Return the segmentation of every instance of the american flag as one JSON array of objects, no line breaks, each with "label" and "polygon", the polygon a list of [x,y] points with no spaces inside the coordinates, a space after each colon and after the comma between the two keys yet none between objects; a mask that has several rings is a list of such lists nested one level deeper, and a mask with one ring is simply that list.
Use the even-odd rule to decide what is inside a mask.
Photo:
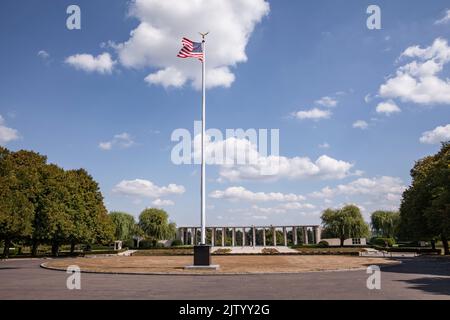
[{"label": "american flag", "polygon": [[179,53],[178,53],[177,57],[182,58],[188,58],[190,57],[197,58],[201,61],[203,61],[204,54],[203,56],[203,54],[202,43],[196,42],[194,42],[184,37],[182,40],[182,44],[183,46]]}]

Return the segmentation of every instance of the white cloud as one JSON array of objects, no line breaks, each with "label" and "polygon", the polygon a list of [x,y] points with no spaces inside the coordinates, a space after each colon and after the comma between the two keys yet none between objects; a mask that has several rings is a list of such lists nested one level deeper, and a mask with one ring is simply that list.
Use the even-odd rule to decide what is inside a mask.
[{"label": "white cloud", "polygon": [[[314,162],[306,157],[297,157],[291,158],[280,156],[259,157],[256,164],[226,166],[222,166],[219,173],[222,178],[230,181],[251,180],[276,180],[284,178],[291,179],[305,179],[309,178],[326,179],[341,179],[351,175],[350,170],[353,166],[353,164],[323,155]],[[273,167],[278,169],[276,175],[262,175],[261,172],[271,172]]]},{"label": "white cloud", "polygon": [[19,139],[19,134],[17,130],[6,126],[6,124],[4,119],[0,114],[0,145],[5,145],[10,142]]},{"label": "white cloud", "polygon": [[153,201],[152,204],[157,207],[162,207],[173,206],[174,204],[174,202],[170,200],[167,200],[157,199]]},{"label": "white cloud", "polygon": [[439,126],[434,129],[435,130],[425,132],[423,133],[421,139],[420,137],[420,142],[426,144],[438,144],[442,142],[450,141],[450,124],[448,124],[444,126]]},{"label": "white cloud", "polygon": [[360,178],[347,184],[341,184],[334,188],[326,187],[320,191],[311,193],[309,196],[313,198],[325,198],[329,199],[341,195],[349,196],[362,195],[369,196],[374,199],[374,203],[378,200],[382,200],[390,202],[398,202],[402,194],[406,187],[400,178],[386,176],[371,178]]},{"label": "white cloud", "polygon": [[383,102],[382,102],[377,105],[376,110],[377,113],[383,113],[387,115],[394,114],[392,113],[397,113],[401,112],[401,109],[391,100]]},{"label": "white cloud", "polygon": [[314,205],[310,204],[304,204],[296,202],[292,202],[290,203],[282,204],[277,206],[271,207],[262,207],[255,205],[254,205],[249,209],[245,210],[246,212],[255,213],[261,213],[265,215],[278,214],[283,214],[288,212],[289,211],[301,211],[302,214],[305,214],[304,210],[312,210],[316,208]]},{"label": "white cloud", "polygon": [[[230,87],[235,77],[230,69],[240,63],[248,61],[245,50],[250,37],[255,27],[269,12],[269,3],[263,0],[214,0],[199,0],[187,2],[176,0],[157,1],[153,0],[135,0],[131,3],[130,14],[139,20],[139,25],[130,33],[130,37],[126,42],[114,45],[117,51],[120,63],[126,67],[133,68],[157,68],[155,72],[146,77],[146,81],[152,84],[160,84],[166,87],[172,86],[179,87],[186,83],[190,83],[196,88],[200,87],[201,77],[199,61],[195,59],[180,59],[175,56],[181,48],[181,39],[184,35],[194,41],[199,41],[198,31],[210,31],[207,41],[207,87],[215,87],[219,86]],[[175,80],[171,79],[175,74]]]},{"label": "white cloud", "polygon": [[97,72],[101,74],[109,74],[113,71],[116,61],[113,61],[109,53],[103,53],[95,57],[90,54],[78,54],[70,56],[65,59],[65,63],[66,63],[74,67],[74,68],[88,72]]},{"label": "white cloud", "polygon": [[330,145],[326,142],[322,143],[324,144],[319,144],[319,145],[318,147],[322,149],[326,149],[330,148]]},{"label": "white cloud", "polygon": [[357,120],[357,121],[353,123],[353,128],[358,128],[363,130],[368,128],[368,123],[365,121],[361,120]]},{"label": "white cloud", "polygon": [[405,102],[411,102],[424,105],[435,104],[450,104],[450,80],[437,77],[442,71],[444,67],[450,60],[450,48],[446,40],[438,37],[431,46],[424,48],[417,46],[412,46],[406,49],[399,58],[416,59],[411,62],[398,68],[395,75],[386,81],[386,83],[380,86],[379,92],[382,97],[387,98],[398,98]]},{"label": "white cloud", "polygon": [[231,201],[235,201],[242,200],[253,202],[266,202],[270,201],[285,202],[291,202],[300,201],[305,199],[303,196],[294,194],[286,194],[275,192],[266,193],[264,192],[253,192],[248,190],[241,186],[237,186],[235,187],[230,187],[222,191],[218,190],[211,192],[209,196],[216,199],[226,199]]},{"label": "white cloud", "polygon": [[446,10],[444,17],[436,21],[435,20],[435,24],[448,24],[446,23],[450,22],[450,10]]},{"label": "white cloud", "polygon": [[160,187],[156,185],[152,182],[148,180],[140,179],[136,179],[134,180],[124,180],[120,182],[114,187],[113,192],[124,195],[131,196],[143,197],[148,198],[158,198],[169,195],[177,195],[185,193],[185,189],[182,185],[170,184],[168,186]]},{"label": "white cloud", "polygon": [[44,50],[40,50],[39,52],[38,50],[37,56],[43,59],[44,60],[48,59],[50,56],[48,52]]},{"label": "white cloud", "polygon": [[148,75],[145,79],[146,82],[150,84],[159,84],[166,88],[172,86],[177,88],[182,87],[185,83],[187,79],[184,74],[180,71],[173,67],[168,67],[168,68],[160,70],[154,73]]},{"label": "white cloud", "polygon": [[109,141],[99,143],[99,148],[106,151],[109,150],[113,149],[115,147],[124,148],[128,148],[134,145],[135,143],[132,138],[130,134],[129,134],[125,132],[123,133],[114,135],[113,139]]},{"label": "white cloud", "polygon": [[336,99],[329,97],[323,97],[315,101],[315,103],[323,107],[331,108],[337,106],[338,102]]},{"label": "white cloud", "polygon": [[[354,164],[344,161],[335,159],[326,155],[322,155],[314,161],[307,157],[295,157],[291,158],[275,155],[264,155],[259,153],[257,145],[252,143],[248,139],[233,137],[218,141],[211,142],[208,135],[205,152],[207,164],[220,164],[219,174],[220,176],[219,181],[265,180],[292,179],[304,179],[308,178],[325,179],[341,179],[354,174],[350,172]],[[194,139],[194,158],[197,164],[200,159],[200,147],[201,139],[199,134]],[[219,154],[224,157],[217,157],[226,160],[218,163],[214,157]],[[238,162],[239,158],[247,158],[248,161]],[[235,150],[228,154],[227,150]]]},{"label": "white cloud", "polygon": [[314,102],[317,104],[326,107],[336,107],[338,103],[338,101],[337,100],[327,96],[326,96]]},{"label": "white cloud", "polygon": [[301,120],[308,119],[317,120],[324,119],[328,119],[333,114],[328,110],[324,110],[316,108],[312,108],[314,109],[300,111],[296,112],[293,114],[296,118]]}]

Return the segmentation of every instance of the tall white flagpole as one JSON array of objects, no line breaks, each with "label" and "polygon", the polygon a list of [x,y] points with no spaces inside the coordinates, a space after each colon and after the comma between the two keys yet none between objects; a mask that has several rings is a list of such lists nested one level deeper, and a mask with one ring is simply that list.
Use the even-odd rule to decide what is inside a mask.
[{"label": "tall white flagpole", "polygon": [[201,151],[201,213],[201,245],[206,245],[206,220],[205,203],[206,205],[205,188],[206,188],[205,181],[206,172],[205,167],[205,140],[206,132],[205,134],[206,111],[206,55],[206,45],[205,38],[207,34],[202,34],[202,49],[203,53],[202,72],[202,118]]}]

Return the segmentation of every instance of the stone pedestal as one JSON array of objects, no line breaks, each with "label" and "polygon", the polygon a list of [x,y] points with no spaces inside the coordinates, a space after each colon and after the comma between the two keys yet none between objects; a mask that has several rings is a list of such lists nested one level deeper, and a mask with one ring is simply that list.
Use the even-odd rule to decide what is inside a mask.
[{"label": "stone pedestal", "polygon": [[211,261],[210,246],[208,245],[197,245],[199,246],[194,246],[194,266],[209,266]]}]

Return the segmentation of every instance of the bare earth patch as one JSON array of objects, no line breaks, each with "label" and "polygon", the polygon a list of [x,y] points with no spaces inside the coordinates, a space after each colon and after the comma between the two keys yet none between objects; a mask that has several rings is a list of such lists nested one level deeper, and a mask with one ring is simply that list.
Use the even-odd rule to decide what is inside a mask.
[{"label": "bare earth patch", "polygon": [[398,263],[396,261],[384,258],[341,256],[218,256],[212,257],[212,263],[221,265],[219,271],[203,270],[184,270],[184,267],[193,263],[193,256],[137,256],[125,257],[113,256],[111,257],[81,258],[63,259],[53,260],[45,263],[43,267],[62,270],[66,270],[69,265],[76,265],[80,267],[82,271],[89,272],[122,273],[151,274],[234,274],[238,273],[243,274],[274,273],[293,273],[317,271],[326,271],[356,269],[365,268],[370,265],[385,265]]}]

